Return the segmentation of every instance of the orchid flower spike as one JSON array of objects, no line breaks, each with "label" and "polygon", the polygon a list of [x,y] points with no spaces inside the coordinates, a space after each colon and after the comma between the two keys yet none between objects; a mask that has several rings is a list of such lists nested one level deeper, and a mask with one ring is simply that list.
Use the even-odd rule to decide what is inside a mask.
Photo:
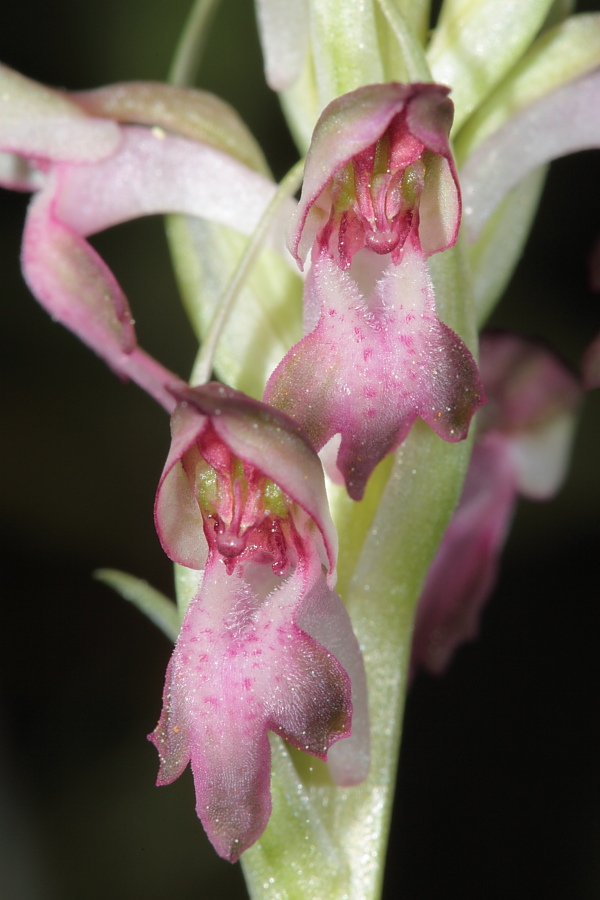
[{"label": "orchid flower spike", "polygon": [[128,302],[112,273],[85,238],[120,222],[154,213],[181,212],[209,219],[251,234],[273,195],[276,187],[266,175],[263,157],[244,125],[228,105],[208,94],[159,84],[141,83],[118,85],[78,95],[48,89],[0,65],[0,186],[35,192],[27,215],[22,248],[23,273],[31,291],[52,316],[72,330],[121,376],[135,380],[171,413],[176,403],[168,387],[181,382],[137,346],[134,325]]},{"label": "orchid flower spike", "polygon": [[353,785],[366,777],[369,761],[365,676],[360,651],[343,603],[333,589],[337,548],[335,530],[329,514],[320,461],[297,426],[283,414],[222,385],[212,383],[178,392],[171,449],[156,497],[156,526],[165,551],[179,564],[202,570],[197,594],[188,607],[167,673],[162,716],[151,737],[161,759],[158,784],[172,783],[191,761],[199,816],[218,853],[232,862],[261,835],[271,811],[269,730],[279,734],[296,747],[328,761],[334,782]]},{"label": "orchid flower spike", "polygon": [[513,335],[496,333],[483,335],[481,343],[481,371],[489,402],[480,415],[481,430],[476,441],[461,499],[429,571],[417,609],[411,663],[412,671],[422,667],[435,674],[444,671],[457,646],[477,636],[481,610],[494,585],[500,556],[519,494],[534,500],[550,499],[559,489],[565,477],[581,391],[578,381],[556,357],[540,345]]},{"label": "orchid flower spike", "polygon": [[461,339],[437,318],[433,287],[425,259],[454,245],[459,230],[461,203],[457,177],[448,142],[453,111],[447,88],[429,84],[404,85],[393,83],[363,87],[332,102],[318,121],[307,160],[302,194],[289,245],[301,268],[310,255],[313,263],[305,286],[305,337],[291,349],[269,380],[264,399],[300,422],[318,451],[337,434],[342,435],[336,462],[351,497],[360,500],[373,467],[404,440],[419,415],[446,441],[465,439],[472,415],[485,399],[475,360]]}]

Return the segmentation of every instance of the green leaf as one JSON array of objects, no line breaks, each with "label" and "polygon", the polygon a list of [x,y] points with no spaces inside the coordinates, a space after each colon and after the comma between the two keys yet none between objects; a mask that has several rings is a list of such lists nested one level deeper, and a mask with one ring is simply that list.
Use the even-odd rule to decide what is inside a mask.
[{"label": "green leaf", "polygon": [[552,0],[522,0],[518,2],[503,0],[445,0],[427,54],[428,59],[435,81],[452,87],[452,98],[455,104],[455,130],[459,129],[471,113],[477,108],[525,51],[537,34],[552,4]]},{"label": "green leaf", "polygon": [[132,603],[154,623],[169,638],[175,643],[179,632],[181,622],[177,606],[168,598],[145,581],[127,573],[112,569],[101,569],[94,572],[95,578],[111,587],[126,600]]}]

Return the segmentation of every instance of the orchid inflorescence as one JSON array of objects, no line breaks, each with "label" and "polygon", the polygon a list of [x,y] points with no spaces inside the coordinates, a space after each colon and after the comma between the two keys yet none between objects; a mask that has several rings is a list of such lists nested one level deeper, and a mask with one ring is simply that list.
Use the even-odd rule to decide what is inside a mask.
[{"label": "orchid inflorescence", "polygon": [[[218,98],[183,85],[132,82],[75,94],[44,87],[5,67],[0,68],[0,184],[32,194],[23,237],[22,272],[35,298],[123,378],[135,381],[171,415],[172,444],[156,496],[155,523],[163,548],[176,565],[178,613],[166,599],[160,615],[176,642],[166,678],[161,719],[150,737],[160,756],[159,784],[171,783],[191,761],[199,817],[218,854],[233,862],[242,855],[252,895],[292,897],[371,898],[379,893],[405,687],[417,668],[441,673],[458,645],[477,634],[480,611],[491,590],[517,498],[549,499],[563,483],[582,388],[600,384],[600,339],[591,340],[579,377],[537,341],[502,332],[476,337],[509,279],[527,236],[548,160],[600,142],[600,48],[600,15],[565,16],[551,0],[526,0],[519,7],[494,0],[445,0],[430,39],[426,1],[257,0],[257,15],[268,83],[278,92],[304,162],[277,186],[255,140],[234,110]],[[190,380],[171,372],[139,346],[127,298],[88,237],[120,221],[167,213],[173,254],[195,330],[203,340]],[[136,600],[143,609],[150,604],[140,581]],[[109,582],[125,593],[123,577],[113,572]],[[303,169],[301,197],[293,199]]]}]

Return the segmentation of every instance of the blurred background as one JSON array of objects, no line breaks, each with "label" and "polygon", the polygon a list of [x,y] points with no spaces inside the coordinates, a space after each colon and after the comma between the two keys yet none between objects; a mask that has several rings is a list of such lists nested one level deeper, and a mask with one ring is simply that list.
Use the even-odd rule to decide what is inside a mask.
[{"label": "blurred background", "polygon": [[[94,569],[107,565],[139,575],[172,596],[172,572],[152,528],[153,497],[169,444],[167,416],[135,386],[121,384],[96,357],[38,307],[21,280],[18,257],[27,197],[0,192],[0,268],[3,320],[0,336],[0,895],[7,900],[210,900],[246,897],[241,872],[215,857],[196,818],[190,773],[168,788],[156,789],[157,753],[144,738],[157,722],[170,643],[138,612],[90,576]],[[600,391],[587,396],[568,483],[556,501],[547,505],[521,504],[504,558],[501,579],[483,617],[481,640],[460,650],[445,678],[417,677],[409,696],[385,896],[416,900],[459,895],[465,900],[536,897],[587,900],[600,897],[600,615],[597,578],[600,547]],[[164,79],[189,5],[188,0],[34,0],[0,5],[0,60],[41,82],[76,90],[127,79]],[[599,299],[587,287],[587,258],[600,232],[600,153],[588,153],[554,164],[527,252],[493,323],[547,339],[573,366],[600,325]],[[196,348],[180,306],[159,218],[118,227],[94,240],[131,299],[141,344],[182,376],[189,371]],[[277,177],[296,160],[275,99],[264,86],[251,0],[222,0],[197,84],[234,103],[263,145]],[[597,1],[579,7],[598,10]]]}]

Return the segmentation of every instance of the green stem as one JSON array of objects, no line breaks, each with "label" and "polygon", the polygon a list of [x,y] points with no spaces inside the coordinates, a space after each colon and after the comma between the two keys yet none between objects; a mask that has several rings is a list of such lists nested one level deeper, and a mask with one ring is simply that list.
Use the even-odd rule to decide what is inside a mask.
[{"label": "green stem", "polygon": [[178,43],[168,77],[170,83],[181,86],[190,86],[194,84],[199,67],[212,18],[218,6],[219,0],[196,0],[189,15]]},{"label": "green stem", "polygon": [[210,379],[213,366],[213,361],[219,340],[241,290],[251,269],[264,245],[267,234],[282,206],[297,190],[301,184],[304,168],[304,159],[294,165],[282,180],[250,239],[243,255],[216,309],[195,364],[191,380],[193,384],[202,384]]}]

